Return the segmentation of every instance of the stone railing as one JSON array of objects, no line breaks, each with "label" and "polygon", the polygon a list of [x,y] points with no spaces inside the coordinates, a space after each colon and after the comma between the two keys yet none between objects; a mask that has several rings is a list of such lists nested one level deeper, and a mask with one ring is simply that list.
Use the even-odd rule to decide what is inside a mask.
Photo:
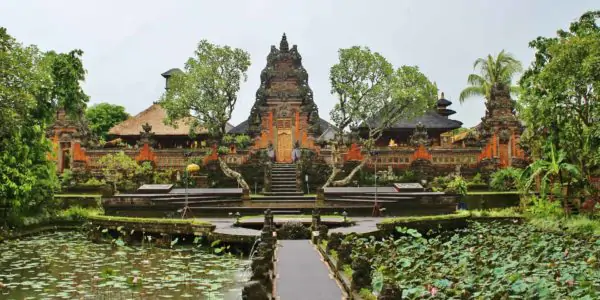
[{"label": "stone railing", "polygon": [[268,209],[264,215],[264,225],[260,236],[260,240],[254,252],[250,253],[251,261],[251,274],[250,281],[246,283],[242,291],[242,299],[247,300],[265,300],[274,299],[272,294],[275,274],[274,271],[276,240],[274,233],[276,229],[272,212]]}]

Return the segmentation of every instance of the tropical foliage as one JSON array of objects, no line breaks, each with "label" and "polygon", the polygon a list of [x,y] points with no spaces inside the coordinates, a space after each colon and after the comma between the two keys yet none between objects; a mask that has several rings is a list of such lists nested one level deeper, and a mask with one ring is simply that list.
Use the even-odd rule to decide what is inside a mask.
[{"label": "tropical foliage", "polygon": [[106,136],[110,128],[127,119],[129,115],[123,106],[106,103],[98,103],[86,109],[86,120],[87,118],[89,128],[95,136],[106,140]]},{"label": "tropical foliage", "polygon": [[[550,145],[550,152],[547,157],[537,160],[531,164],[523,171],[522,176],[524,184],[523,187],[525,191],[529,191],[537,178],[541,178],[540,192],[542,196],[545,196],[548,192],[553,190],[556,183],[560,188],[566,183],[568,188],[579,179],[581,178],[580,170],[574,165],[567,162],[566,155],[562,150],[557,152],[554,148],[554,145]],[[562,191],[557,192],[561,193]]]},{"label": "tropical foliage", "polygon": [[502,169],[495,172],[491,175],[490,186],[492,190],[497,191],[505,191],[518,190],[523,170],[515,168],[509,167],[508,168]]},{"label": "tropical foliage", "polygon": [[509,225],[498,223],[472,223],[468,228],[426,238],[414,229],[398,228],[402,236],[398,238],[388,238],[381,240],[357,238],[350,242],[354,245],[352,257],[355,261],[358,257],[367,258],[371,267],[371,289],[377,293],[381,292],[383,282],[391,282],[401,289],[403,298],[416,299],[435,297],[442,298],[505,299],[509,298],[578,299],[597,299],[600,295],[600,265],[599,259],[600,239],[596,236],[579,237],[541,231],[531,225]]},{"label": "tropical foliage", "polygon": [[[161,105],[167,110],[167,122],[176,127],[176,121],[186,118],[191,119],[191,129],[200,127],[206,129],[213,136],[216,141],[220,141],[225,136],[227,124],[230,119],[237,100],[237,94],[240,89],[240,83],[247,81],[247,71],[250,65],[250,55],[242,49],[234,48],[212,44],[203,39],[198,45],[193,57],[189,58],[185,65],[185,72],[171,74],[169,81],[169,87],[160,100]],[[221,168],[228,177],[236,179],[241,187],[249,190],[249,186],[243,178],[241,174],[231,169],[223,159],[219,158]]]},{"label": "tropical foliage", "polygon": [[492,87],[495,85],[500,85],[509,86],[512,93],[518,93],[520,89],[516,86],[512,86],[512,80],[515,75],[522,71],[522,64],[511,54],[503,50],[495,57],[490,54],[484,58],[478,58],[472,67],[479,70],[479,74],[472,73],[468,77],[468,82],[469,86],[460,93],[459,99],[462,104],[468,97],[480,96],[486,99],[490,99]]},{"label": "tropical foliage", "polygon": [[402,66],[396,70],[380,53],[372,52],[369,48],[356,46],[351,48],[338,50],[339,60],[330,70],[331,93],[337,97],[337,101],[330,113],[331,118],[337,130],[337,138],[333,144],[334,155],[340,155],[339,149],[344,143],[343,139],[349,130],[359,131],[366,153],[361,163],[354,168],[344,179],[335,180],[341,169],[338,165],[332,164],[332,173],[324,186],[340,186],[347,185],[358,171],[370,160],[369,152],[377,139],[381,137],[382,131],[402,119],[409,119],[423,114],[429,109],[434,107],[437,96],[437,87],[415,66]]},{"label": "tropical foliage", "polygon": [[0,210],[4,212],[0,217],[3,222],[8,221],[13,224],[18,223],[21,216],[41,213],[45,210],[53,208],[52,193],[59,187],[54,163],[47,158],[52,147],[46,137],[46,128],[54,119],[59,108],[63,109],[76,120],[84,108],[89,97],[82,91],[80,83],[86,77],[81,60],[82,51],[74,50],[68,53],[43,52],[34,45],[27,46],[20,43],[8,34],[6,28],[0,28],[0,125],[0,189]]},{"label": "tropical foliage", "polygon": [[[556,37],[538,37],[529,44],[536,51],[535,58],[532,64],[525,72],[520,82],[523,92],[519,100],[521,117],[528,126],[522,137],[522,145],[531,152],[535,159],[543,158],[546,162],[535,162],[534,168],[547,176],[543,183],[547,185],[553,181],[570,184],[575,173],[573,166],[577,167],[582,178],[580,187],[584,187],[587,180],[594,174],[598,175],[600,164],[600,76],[598,72],[600,68],[600,11],[592,11],[584,14],[569,26],[569,30],[559,30]],[[546,170],[552,170],[549,174]]]}]

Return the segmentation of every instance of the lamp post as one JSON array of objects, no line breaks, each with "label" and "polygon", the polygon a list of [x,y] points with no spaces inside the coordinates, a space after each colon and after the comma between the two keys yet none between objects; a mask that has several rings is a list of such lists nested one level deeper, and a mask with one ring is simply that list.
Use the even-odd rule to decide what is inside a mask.
[{"label": "lamp post", "polygon": [[199,172],[200,168],[197,164],[192,163],[187,166],[185,170],[185,206],[182,211],[182,219],[186,217],[187,212],[191,210],[189,206],[188,195],[189,175],[191,173]]},{"label": "lamp post", "polygon": [[374,205],[372,213],[372,216],[379,216],[378,194],[378,186],[377,181],[378,177],[377,170],[378,156],[379,152],[377,151],[373,151],[372,150],[371,155],[375,157],[374,172],[375,186]]}]

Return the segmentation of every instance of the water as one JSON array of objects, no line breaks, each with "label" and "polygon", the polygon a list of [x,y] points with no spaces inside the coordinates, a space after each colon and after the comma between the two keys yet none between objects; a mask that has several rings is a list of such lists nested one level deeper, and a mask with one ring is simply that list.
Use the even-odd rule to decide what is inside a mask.
[{"label": "water", "polygon": [[211,254],[210,250],[189,246],[176,246],[172,249],[163,249],[151,247],[118,247],[107,244],[96,244],[89,242],[83,234],[75,232],[58,232],[0,244],[0,299],[176,299],[186,298],[195,299],[240,299],[242,285],[247,279],[243,271],[249,261],[228,255],[218,256]]}]

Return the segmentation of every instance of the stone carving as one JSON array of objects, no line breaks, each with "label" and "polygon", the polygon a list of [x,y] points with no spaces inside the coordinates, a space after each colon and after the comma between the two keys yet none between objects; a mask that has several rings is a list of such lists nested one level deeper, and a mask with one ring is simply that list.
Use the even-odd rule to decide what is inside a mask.
[{"label": "stone carving", "polygon": [[498,134],[499,140],[501,144],[506,144],[510,141],[511,135],[512,134],[510,129],[506,128],[503,128],[502,130],[501,128]]},{"label": "stone carving", "polygon": [[149,144],[150,146],[154,146],[155,141],[154,140],[154,132],[151,131],[153,127],[148,123],[146,123],[142,125],[142,130],[144,130],[140,132],[140,140],[136,143],[140,146],[142,146],[145,144]]},{"label": "stone carving", "polygon": [[293,113],[293,112],[290,105],[289,104],[284,102],[277,106],[274,110],[274,114],[276,118],[288,118],[292,117]]},{"label": "stone carving", "polygon": [[431,143],[430,139],[428,137],[426,126],[419,122],[416,126],[413,135],[411,135],[410,140],[410,144],[413,146],[417,147],[421,145],[425,146],[429,146]]}]

